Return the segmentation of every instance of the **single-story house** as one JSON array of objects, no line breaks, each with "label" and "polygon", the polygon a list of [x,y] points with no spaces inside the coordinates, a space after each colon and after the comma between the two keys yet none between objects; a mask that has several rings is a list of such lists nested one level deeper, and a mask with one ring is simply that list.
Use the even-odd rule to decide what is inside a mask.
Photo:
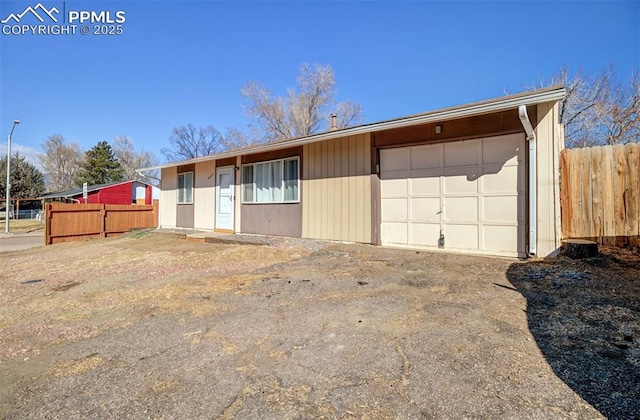
[{"label": "single-story house", "polygon": [[[152,185],[142,181],[136,180],[123,181],[87,186],[87,203],[110,204],[152,204],[154,199],[158,199],[160,195],[160,190]],[[83,188],[76,188],[68,191],[49,193],[42,196],[43,201],[59,201],[79,203],[84,203],[83,192]]]},{"label": "single-story house", "polygon": [[388,246],[517,257],[549,255],[559,247],[561,236],[559,193],[559,152],[564,147],[563,129],[559,121],[558,109],[565,92],[561,85],[547,88],[380,122],[253,146],[203,157],[165,164],[140,170],[161,169],[159,227],[186,228],[227,232],[275,235],[366,243]]}]

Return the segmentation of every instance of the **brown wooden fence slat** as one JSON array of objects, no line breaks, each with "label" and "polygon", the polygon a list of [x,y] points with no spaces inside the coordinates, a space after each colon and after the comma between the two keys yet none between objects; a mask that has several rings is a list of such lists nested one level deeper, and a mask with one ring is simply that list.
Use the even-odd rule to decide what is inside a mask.
[{"label": "brown wooden fence slat", "polygon": [[603,220],[603,236],[601,240],[604,245],[613,245],[613,241],[615,237],[614,205],[613,198],[614,194],[613,173],[613,152],[611,147],[604,147],[603,149],[603,201],[604,205]]},{"label": "brown wooden fence slat", "polygon": [[570,164],[571,156],[569,149],[563,149],[561,152],[561,163],[560,167],[561,171],[561,215],[562,231],[565,236],[572,237],[574,234],[571,223],[574,219],[573,212],[574,208],[573,208],[570,194],[571,190],[570,188],[571,180]]},{"label": "brown wooden fence slat", "polygon": [[604,228],[603,223],[604,219],[603,192],[603,186],[600,181],[603,175],[602,162],[603,157],[602,148],[595,147],[591,149],[591,176],[589,181],[591,185],[592,193],[592,208],[593,226],[592,235],[590,235],[590,239],[595,240],[603,236],[604,232]]},{"label": "brown wooden fence slat", "polygon": [[637,155],[636,168],[639,170],[635,172],[638,177],[638,190],[637,188],[638,193],[637,197],[638,199],[637,203],[638,215],[637,213],[638,221],[638,235],[636,245],[640,246],[640,145],[636,143],[636,157]]},{"label": "brown wooden fence slat", "polygon": [[595,240],[604,245],[631,246],[640,246],[640,145],[634,144],[563,150],[561,154],[561,199],[562,229],[564,238],[581,238]]},{"label": "brown wooden fence slat", "polygon": [[593,218],[592,212],[591,179],[591,148],[580,149],[579,162],[580,168],[579,180],[580,178],[580,197],[582,214],[586,217],[581,218],[580,223],[580,229],[584,234],[585,236],[594,237]]},{"label": "brown wooden fence slat", "polygon": [[637,169],[638,167],[638,172],[636,172],[638,175],[638,213],[639,211],[638,218],[639,216],[638,223],[638,241],[637,245],[640,245],[640,145],[636,144],[636,155],[638,158],[636,166]]},{"label": "brown wooden fence slat", "polygon": [[615,145],[613,148],[614,163],[613,172],[613,180],[615,190],[614,199],[615,238],[614,243],[617,246],[625,246],[624,239],[626,230],[625,205],[624,199],[625,189],[626,159],[624,155],[624,145]]},{"label": "brown wooden fence slat", "polygon": [[634,246],[639,246],[638,241],[640,237],[640,146],[636,143],[630,143],[625,146],[625,154],[627,159],[628,173],[626,184],[626,197],[625,195],[627,227],[626,234],[629,241],[629,245]]},{"label": "brown wooden fence slat", "polygon": [[45,244],[50,244],[80,240],[99,237],[108,237],[124,233],[134,228],[143,228],[158,227],[158,204],[148,205],[118,205],[46,203],[45,208],[45,218],[46,222],[45,235]]},{"label": "brown wooden fence slat", "polygon": [[580,158],[580,153],[571,153],[571,194],[570,198],[575,208],[574,215],[579,215],[582,217],[574,217],[571,224],[573,233],[581,232],[581,222],[584,211],[583,203],[580,195],[581,189],[581,180],[579,168]]}]

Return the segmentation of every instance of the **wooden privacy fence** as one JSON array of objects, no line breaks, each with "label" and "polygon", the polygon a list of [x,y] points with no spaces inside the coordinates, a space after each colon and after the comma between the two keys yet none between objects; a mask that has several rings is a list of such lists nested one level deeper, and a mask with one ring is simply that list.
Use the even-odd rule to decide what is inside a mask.
[{"label": "wooden privacy fence", "polygon": [[628,246],[639,246],[640,238],[640,145],[635,142],[624,145],[620,145],[562,150],[561,156],[561,193],[562,229],[564,238],[580,238],[593,240],[605,245]]},{"label": "wooden privacy fence", "polygon": [[46,245],[92,238],[101,238],[122,234],[134,228],[145,228],[158,227],[158,204],[148,205],[120,205],[98,204],[80,204],[46,203],[45,208],[45,218],[46,222],[45,241]]}]

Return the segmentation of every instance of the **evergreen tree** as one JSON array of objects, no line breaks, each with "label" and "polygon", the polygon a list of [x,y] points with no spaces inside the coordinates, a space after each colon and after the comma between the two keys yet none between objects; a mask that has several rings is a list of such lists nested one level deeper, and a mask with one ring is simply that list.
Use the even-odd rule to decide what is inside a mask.
[{"label": "evergreen tree", "polygon": [[[11,189],[10,193],[12,199],[23,198],[36,198],[42,195],[44,191],[44,177],[41,171],[37,169],[34,165],[27,161],[17,153],[11,157]],[[1,199],[6,196],[6,169],[7,159],[6,156],[0,159],[0,195]]]},{"label": "evergreen tree", "polygon": [[85,182],[89,185],[95,185],[121,181],[123,180],[123,170],[114,153],[110,145],[105,141],[100,141],[93,148],[85,152],[75,179],[76,185],[80,186]]}]

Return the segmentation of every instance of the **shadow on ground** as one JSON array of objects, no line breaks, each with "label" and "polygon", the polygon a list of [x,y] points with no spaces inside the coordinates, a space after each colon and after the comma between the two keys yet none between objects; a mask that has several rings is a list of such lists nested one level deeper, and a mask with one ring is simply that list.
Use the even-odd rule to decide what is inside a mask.
[{"label": "shadow on ground", "polygon": [[615,419],[640,419],[640,254],[626,251],[609,250],[597,257],[581,260],[573,260],[563,257],[536,262],[511,264],[507,272],[508,281],[527,299],[527,316],[529,327],[542,353],[557,376],[586,401],[608,418]]}]

